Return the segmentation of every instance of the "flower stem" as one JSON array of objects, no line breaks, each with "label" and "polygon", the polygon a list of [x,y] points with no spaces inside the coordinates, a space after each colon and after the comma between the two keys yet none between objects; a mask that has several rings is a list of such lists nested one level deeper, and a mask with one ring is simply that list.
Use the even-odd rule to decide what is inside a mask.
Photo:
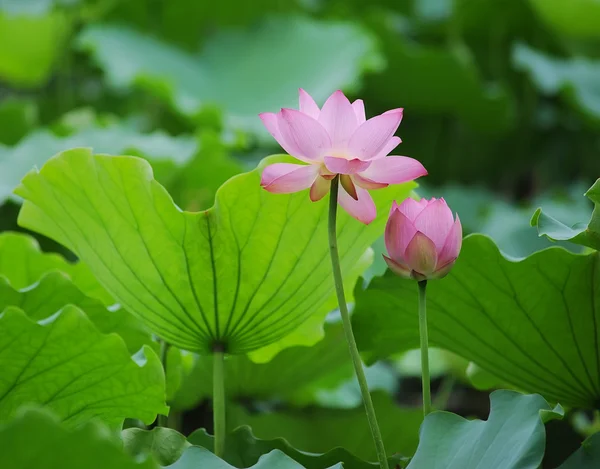
[{"label": "flower stem", "polygon": [[376,416],[374,407],[371,398],[361,359],[358,350],[353,332],[349,314],[345,299],[341,269],[337,244],[336,224],[337,212],[337,200],[339,181],[339,176],[336,176],[331,183],[329,213],[329,244],[335,287],[344,330],[350,353],[360,388],[372,436],[376,449],[378,459],[381,469],[388,469],[387,459],[384,446]]},{"label": "flower stem", "polygon": [[214,454],[222,459],[224,455],[226,425],[225,422],[225,399],[224,376],[224,352],[221,346],[215,346],[213,350],[213,412],[214,434]]},{"label": "flower stem", "polygon": [[418,281],[419,297],[419,324],[420,336],[421,358],[422,383],[423,409],[424,416],[427,416],[431,411],[431,401],[430,378],[429,368],[428,345],[428,333],[426,309],[426,290],[427,280]]},{"label": "flower stem", "polygon": [[[160,360],[164,370],[165,380],[167,376],[167,356],[169,345],[164,339],[160,339]],[[168,416],[159,414],[157,424],[160,427],[168,427]]]}]

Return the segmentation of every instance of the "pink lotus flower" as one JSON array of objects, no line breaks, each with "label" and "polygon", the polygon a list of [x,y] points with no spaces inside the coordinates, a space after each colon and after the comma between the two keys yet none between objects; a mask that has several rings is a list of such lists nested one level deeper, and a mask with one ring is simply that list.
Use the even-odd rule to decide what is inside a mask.
[{"label": "pink lotus flower", "polygon": [[414,159],[402,156],[387,156],[402,140],[394,135],[402,119],[403,109],[394,109],[366,121],[363,100],[350,102],[340,90],[334,92],[320,109],[308,93],[300,89],[299,110],[283,109],[278,113],[261,113],[260,117],[267,129],[287,153],[306,164],[277,163],[264,168],[260,184],[267,190],[276,193],[291,193],[310,188],[310,199],[317,202],[328,193],[332,179],[339,174],[341,186],[338,197],[339,204],[355,218],[368,225],[376,216],[376,207],[367,189],[383,188],[391,184],[407,182],[428,174],[423,165]]},{"label": "pink lotus flower", "polygon": [[462,244],[462,228],[458,215],[453,220],[453,214],[443,198],[437,199],[433,198],[429,201],[423,198],[418,202],[408,197],[399,207],[394,201],[385,232],[385,243],[389,256],[383,255],[391,271],[403,277],[421,280],[440,278],[447,275],[458,257]]}]

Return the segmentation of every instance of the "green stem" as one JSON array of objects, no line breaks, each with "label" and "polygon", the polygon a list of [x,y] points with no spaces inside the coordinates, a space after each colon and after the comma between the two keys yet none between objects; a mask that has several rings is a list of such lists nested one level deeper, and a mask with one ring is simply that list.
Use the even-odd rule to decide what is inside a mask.
[{"label": "green stem", "polygon": [[225,446],[225,434],[226,430],[225,417],[225,398],[224,375],[224,353],[222,348],[216,346],[213,350],[213,411],[214,433],[214,454],[223,459]]},{"label": "green stem", "polygon": [[[165,381],[167,374],[167,356],[169,345],[164,340],[160,339],[160,360],[163,367],[164,372],[165,376]],[[159,413],[157,425],[160,427],[164,427],[169,428],[168,421],[168,416],[160,414]]]},{"label": "green stem", "polygon": [[344,330],[350,353],[360,388],[373,440],[376,448],[378,460],[381,469],[388,469],[387,459],[384,446],[376,416],[374,407],[371,398],[361,359],[358,350],[353,332],[349,314],[345,299],[341,269],[337,244],[336,224],[337,212],[337,200],[339,181],[339,176],[336,176],[331,182],[329,213],[329,244],[335,287]]},{"label": "green stem", "polygon": [[427,280],[418,281],[419,295],[419,324],[420,336],[421,358],[422,382],[423,408],[424,416],[427,416],[431,411],[431,401],[430,378],[429,368],[428,345],[428,334],[426,308],[426,290]]}]

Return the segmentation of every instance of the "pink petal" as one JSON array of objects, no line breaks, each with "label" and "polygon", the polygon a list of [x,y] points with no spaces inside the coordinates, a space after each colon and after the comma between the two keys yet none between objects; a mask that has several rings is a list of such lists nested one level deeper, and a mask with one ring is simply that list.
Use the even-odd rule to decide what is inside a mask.
[{"label": "pink petal", "polygon": [[322,177],[317,177],[311,187],[310,192],[310,197],[311,201],[315,202],[322,199],[329,191],[331,185],[331,181],[326,179]]},{"label": "pink petal", "polygon": [[376,182],[388,184],[397,184],[411,181],[419,177],[427,175],[427,171],[420,162],[412,158],[400,156],[390,156],[384,158],[372,160],[370,166],[359,174],[366,178]]},{"label": "pink petal", "polygon": [[277,193],[290,193],[300,191],[311,186],[319,174],[319,165],[300,165],[285,163],[276,163],[266,167],[261,176],[261,186],[270,192]]},{"label": "pink petal", "polygon": [[402,142],[400,138],[396,136],[393,136],[377,155],[376,155],[371,159],[377,159],[382,158],[386,156],[393,150]]},{"label": "pink petal", "polygon": [[299,148],[291,142],[286,141],[281,134],[278,123],[279,119],[279,114],[269,113],[262,113],[258,115],[269,132],[271,134],[284,150],[287,153],[291,155],[296,156],[300,154]]},{"label": "pink petal", "polygon": [[417,231],[412,222],[399,210],[393,210],[387,222],[385,230],[385,245],[389,256],[397,262],[405,262],[405,252],[408,245],[415,235]]},{"label": "pink petal", "polygon": [[458,214],[454,223],[447,236],[442,249],[439,255],[438,264],[442,267],[449,263],[454,261],[459,255],[462,245],[462,226]]},{"label": "pink petal", "polygon": [[339,89],[329,97],[323,106],[319,116],[318,120],[327,131],[332,141],[333,147],[338,149],[345,148],[349,139],[358,127],[358,123],[352,106],[344,94]]},{"label": "pink petal", "polygon": [[[400,204],[399,209],[409,220],[414,221],[417,217],[424,209],[427,205],[427,200],[423,198],[418,202],[411,198],[407,198]],[[423,200],[425,203],[423,204]]]},{"label": "pink petal", "polygon": [[424,234],[435,243],[436,247],[440,252],[443,247],[447,237],[454,223],[453,215],[450,209],[443,200],[439,199],[428,204],[414,220],[414,224],[417,229]]},{"label": "pink petal", "polygon": [[368,120],[358,127],[348,142],[348,148],[353,156],[363,160],[367,160],[376,156],[385,148],[389,141],[396,131],[402,119],[402,112],[391,112],[374,117]]},{"label": "pink petal", "polygon": [[420,231],[417,231],[413,238],[409,243],[406,249],[405,254],[406,262],[410,268],[425,277],[429,277],[435,270],[437,263],[437,256],[436,247],[433,241]]},{"label": "pink petal", "polygon": [[358,125],[360,125],[366,121],[366,118],[364,104],[363,100],[359,99],[356,99],[352,104],[356,117]]},{"label": "pink petal", "polygon": [[356,159],[348,160],[344,158],[340,158],[328,156],[324,156],[324,160],[326,168],[330,171],[337,174],[353,174],[364,171],[369,167],[370,163]]},{"label": "pink petal", "polygon": [[311,96],[304,89],[300,88],[299,91],[299,110],[304,113],[315,119],[318,119],[320,112],[319,107]]},{"label": "pink petal", "polygon": [[396,274],[404,278],[411,278],[411,270],[407,267],[401,264],[396,262],[383,254],[383,257],[389,268]]},{"label": "pink petal", "polygon": [[321,161],[324,154],[331,150],[331,140],[327,132],[319,122],[313,118],[299,111],[290,109],[282,109],[279,115],[278,124],[279,130],[284,139],[287,143],[292,144],[299,150],[300,154],[292,154],[292,156],[299,157],[304,157],[312,161]]},{"label": "pink petal", "polygon": [[341,176],[340,174],[340,183],[343,188],[347,194],[349,194],[353,199],[358,200],[358,195],[356,189],[356,187],[354,183],[349,175],[342,174]]},{"label": "pink petal", "polygon": [[355,200],[341,188],[339,190],[338,197],[338,201],[342,208],[353,217],[363,223],[368,225],[370,223],[376,218],[376,207],[368,191],[359,187],[356,187],[358,198],[358,200]]},{"label": "pink petal", "polygon": [[375,189],[379,189],[387,187],[389,185],[386,183],[382,183],[376,182],[364,177],[359,174],[353,174],[352,177],[354,183],[365,189],[370,190]]}]

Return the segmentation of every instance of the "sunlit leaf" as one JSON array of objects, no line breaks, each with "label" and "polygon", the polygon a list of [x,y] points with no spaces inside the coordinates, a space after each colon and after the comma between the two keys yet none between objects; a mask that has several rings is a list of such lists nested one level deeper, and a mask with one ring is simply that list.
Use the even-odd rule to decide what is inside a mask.
[{"label": "sunlit leaf", "polygon": [[74,430],[65,425],[61,425],[58,418],[46,410],[36,409],[29,409],[19,412],[14,420],[0,426],[0,439],[3,447],[11,450],[2,452],[2,467],[6,469],[60,469],[157,469],[157,465],[150,460],[142,461],[135,461],[124,453],[119,442],[107,430],[96,423],[87,423]]},{"label": "sunlit leaf", "polygon": [[600,178],[595,183],[585,194],[594,204],[594,209],[591,219],[587,224],[583,223],[570,227],[562,223],[538,208],[531,219],[531,225],[537,228],[540,236],[545,236],[554,241],[569,241],[573,243],[589,247],[593,249],[600,250]]},{"label": "sunlit leaf", "polygon": [[48,318],[69,304],[80,308],[103,334],[114,332],[120,335],[126,344],[130,353],[135,353],[144,345],[157,345],[152,341],[150,331],[143,325],[141,321],[122,308],[108,308],[99,301],[85,295],[63,272],[50,272],[42,277],[36,284],[20,290],[14,289],[0,271],[0,312],[11,305],[24,310],[30,319],[38,321]]},{"label": "sunlit leaf", "polygon": [[[444,279],[428,282],[428,314],[431,345],[446,349],[473,362],[502,381],[528,392],[536,392],[565,405],[595,409],[600,399],[600,349],[596,324],[600,321],[600,260],[597,252],[585,255],[573,254],[561,248],[550,248],[536,253],[520,261],[506,259],[488,237],[470,234],[464,241],[461,254],[451,273]],[[416,282],[400,279],[388,271],[384,276],[373,279],[368,289],[355,291],[356,304],[353,319],[359,347],[372,359],[419,347]]]},{"label": "sunlit leaf", "polygon": [[6,422],[23,404],[41,404],[54,411],[67,427],[76,427],[93,418],[98,418],[114,428],[119,428],[126,417],[139,419],[148,424],[152,423],[158,413],[166,414],[168,410],[164,403],[165,392],[163,371],[157,356],[149,347],[143,347],[144,363],[140,364],[132,360],[121,338],[114,334],[102,335],[82,312],[73,306],[67,306],[58,314],[38,323],[34,322],[18,309],[9,307],[0,316],[0,367],[3,371],[0,380],[0,409],[1,421]]},{"label": "sunlit leaf", "polygon": [[142,134],[134,130],[121,125],[115,125],[105,128],[90,128],[67,137],[59,137],[46,130],[39,130],[32,133],[14,147],[6,147],[0,146],[0,201],[10,195],[24,175],[34,166],[41,167],[51,155],[67,149],[78,147],[92,147],[94,151],[119,154],[124,153],[140,156],[150,159],[156,164],[160,163],[170,166],[163,171],[168,183],[169,170],[187,163],[194,155],[198,147],[197,143],[194,138],[184,136],[172,137],[160,131],[148,134]]},{"label": "sunlit leaf", "polygon": [[600,28],[597,27],[600,22],[600,3],[595,0],[570,0],[568,3],[561,0],[528,0],[534,9],[544,21],[558,32],[577,37],[590,38],[598,38],[600,35]]},{"label": "sunlit leaf", "polygon": [[491,405],[490,415],[487,421],[475,420],[471,421],[449,412],[434,412],[426,417],[421,428],[419,446],[408,467],[410,469],[460,469],[475,468],[498,469],[539,469],[543,457],[545,446],[545,435],[544,422],[554,418],[562,418],[563,412],[561,407],[553,409],[540,395],[522,395],[515,392],[502,390],[492,393],[490,397]]},{"label": "sunlit leaf", "polygon": [[[4,12],[0,8],[0,44],[11,44],[11,47],[0,47],[0,78],[17,87],[31,87],[41,85],[47,80],[58,57],[65,45],[65,40],[71,29],[70,21],[66,14],[58,11],[40,15],[30,15],[22,13],[10,13]],[[30,33],[35,30],[35,34]]]},{"label": "sunlit leaf", "polygon": [[[374,39],[356,24],[337,22],[321,22],[299,17],[271,17],[253,28],[222,30],[205,43],[201,55],[190,54],[153,38],[123,27],[100,25],[89,26],[79,37],[81,47],[91,52],[95,60],[102,68],[110,85],[119,89],[140,85],[161,98],[167,98],[178,110],[187,115],[194,115],[205,105],[217,105],[225,111],[226,121],[230,127],[259,132],[266,137],[268,135],[257,116],[260,112],[277,111],[280,107],[297,107],[297,88],[304,87],[321,103],[337,88],[355,88],[362,71],[379,66],[380,60]],[[242,76],[244,86],[239,85]]]},{"label": "sunlit leaf", "polygon": [[[268,193],[259,186],[259,170],[234,177],[219,189],[214,208],[198,213],[183,212],[175,206],[167,192],[154,180],[148,163],[138,158],[95,155],[85,148],[59,153],[39,171],[32,171],[23,180],[17,192],[25,201],[19,217],[22,226],[38,231],[64,244],[86,262],[96,277],[125,308],[141,317],[162,338],[182,349],[206,353],[216,344],[224,345],[228,353],[243,353],[263,347],[278,340],[293,331],[323,306],[333,296],[333,283],[328,261],[327,222],[327,202],[310,203],[305,192],[287,195]],[[348,272],[382,230],[392,199],[402,200],[416,184],[412,183],[373,191],[380,216],[367,227],[341,212],[338,228],[342,269]]]},{"label": "sunlit leaf", "polygon": [[33,237],[24,234],[8,232],[0,233],[0,275],[6,278],[14,289],[25,289],[37,282],[47,273],[51,271],[59,271],[67,274],[75,285],[88,296],[98,299],[106,305],[111,305],[115,303],[114,299],[97,281],[87,266],[83,263],[70,263],[58,254],[42,252],[38,243]]},{"label": "sunlit leaf", "polygon": [[[342,462],[344,469],[368,469],[379,467],[379,463],[371,463],[356,457],[349,451],[339,446],[321,454],[304,452],[294,448],[285,438],[265,439],[257,438],[252,432],[251,428],[247,426],[241,426],[236,429],[228,436],[224,459],[235,467],[245,467],[256,463],[263,455],[275,450],[279,450],[294,460],[300,463],[307,469],[320,469],[330,467]],[[214,437],[208,434],[201,428],[192,433],[188,438],[191,443],[213,451]],[[390,466],[399,469],[404,466],[403,461],[400,457],[391,457],[389,461]]]}]

